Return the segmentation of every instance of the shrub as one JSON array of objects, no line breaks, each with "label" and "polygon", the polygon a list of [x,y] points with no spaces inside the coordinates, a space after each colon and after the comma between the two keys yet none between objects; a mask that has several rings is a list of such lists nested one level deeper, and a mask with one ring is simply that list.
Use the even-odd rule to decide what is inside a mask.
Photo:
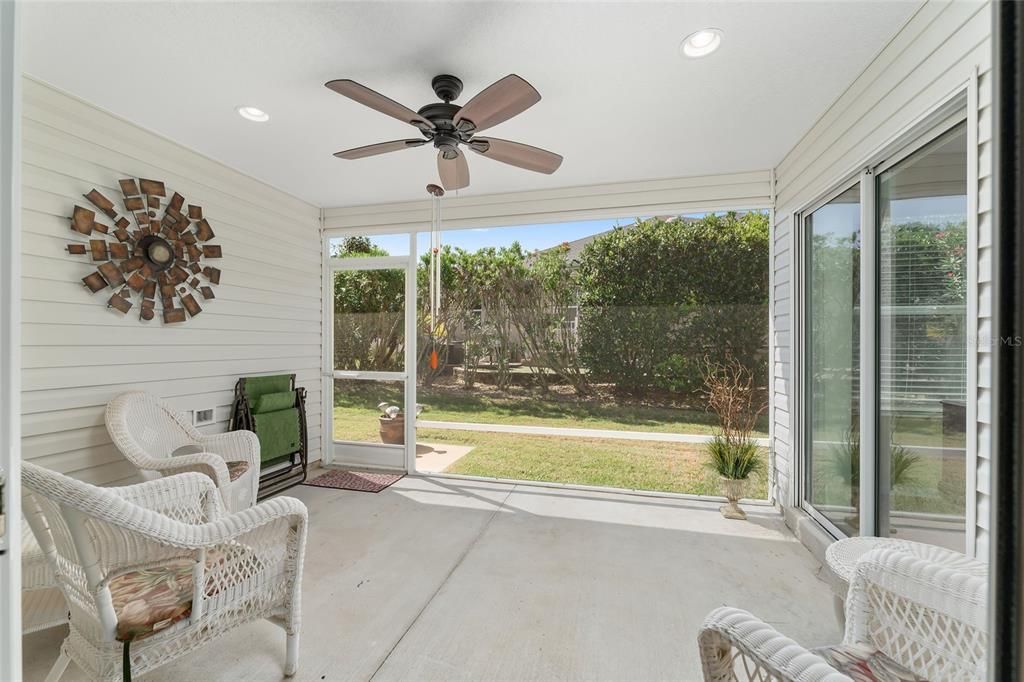
[{"label": "shrub", "polygon": [[[454,263],[459,254],[448,245],[444,245],[439,255],[441,263],[441,293],[440,306],[436,313],[436,319],[431,320],[430,285],[430,253],[422,254],[417,269],[417,376],[424,386],[431,386],[434,380],[447,370],[450,361],[449,354],[459,320],[457,312],[464,307],[465,292],[454,286],[456,281]],[[436,366],[431,365],[431,355],[434,351],[439,355]]]},{"label": "shrub", "polygon": [[[337,271],[334,275],[334,345],[335,367],[381,371],[392,371],[402,368],[404,356],[404,273],[400,270],[372,270],[368,271]],[[331,255],[351,258],[388,255],[387,252],[375,246],[365,237],[349,237]]]},{"label": "shrub", "polygon": [[531,358],[530,368],[538,385],[544,390],[548,389],[549,372],[573,386],[577,393],[583,395],[588,392],[587,377],[579,362],[578,341],[568,319],[569,311],[579,302],[579,289],[575,270],[566,257],[567,245],[534,253],[529,257],[526,269],[512,272],[499,286],[524,350]]},{"label": "shrub", "polygon": [[761,384],[767,380],[766,344],[768,324],[768,217],[763,213],[709,215],[699,219],[650,219],[603,234],[584,248],[578,267],[581,294],[580,357],[593,379],[611,383],[624,392],[641,394],[651,388],[696,392],[704,380],[697,359],[741,358]]}]

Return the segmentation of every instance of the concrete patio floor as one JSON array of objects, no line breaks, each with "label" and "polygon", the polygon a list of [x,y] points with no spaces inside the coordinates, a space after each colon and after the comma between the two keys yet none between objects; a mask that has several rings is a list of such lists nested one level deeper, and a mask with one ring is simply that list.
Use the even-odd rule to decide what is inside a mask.
[{"label": "concrete patio floor", "polygon": [[[829,586],[818,574],[824,569],[788,531],[773,508],[749,506],[749,522],[725,521],[714,504],[679,499],[451,479],[407,477],[378,495],[302,486],[288,492],[310,506],[310,528],[305,568],[299,680],[699,680],[700,670],[695,641],[703,617],[714,607],[726,604],[748,609],[805,645],[818,645],[840,639]],[[285,637],[278,627],[262,621],[245,626],[194,653],[137,680],[280,680]],[[57,628],[25,637],[25,679],[42,680],[53,661],[66,628]],[[82,678],[72,664],[63,680]]]}]

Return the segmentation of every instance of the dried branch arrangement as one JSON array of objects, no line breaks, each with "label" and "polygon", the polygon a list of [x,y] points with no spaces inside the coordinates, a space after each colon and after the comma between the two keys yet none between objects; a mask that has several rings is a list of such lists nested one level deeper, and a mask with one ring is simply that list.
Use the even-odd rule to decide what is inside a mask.
[{"label": "dried branch arrangement", "polygon": [[67,252],[74,255],[88,255],[97,266],[97,270],[81,279],[92,293],[112,289],[107,306],[125,315],[134,305],[133,298],[136,293],[140,302],[140,319],[148,321],[156,316],[158,298],[164,323],[177,323],[198,315],[202,310],[196,296],[209,300],[215,298],[211,285],[219,285],[221,272],[218,268],[203,264],[205,259],[222,258],[221,246],[208,243],[215,235],[200,206],[189,204],[185,210],[185,198],[175,191],[168,200],[163,181],[130,178],[119,180],[124,209],[131,219],[118,213],[113,202],[96,189],[82,196],[111,221],[112,226],[98,220],[96,211],[76,205],[70,219],[72,232],[91,239],[67,244]]},{"label": "dried branch arrangement", "polygon": [[757,386],[752,371],[733,357],[719,364],[704,358],[705,375],[703,392],[709,407],[719,418],[722,438],[730,444],[749,442],[758,420],[768,407],[767,395],[765,389]]}]

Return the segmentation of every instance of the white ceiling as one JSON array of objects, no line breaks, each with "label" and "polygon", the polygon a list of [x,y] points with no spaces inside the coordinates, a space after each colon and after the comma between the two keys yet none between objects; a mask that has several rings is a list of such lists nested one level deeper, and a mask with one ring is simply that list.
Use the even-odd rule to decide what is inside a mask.
[{"label": "white ceiling", "polygon": [[[334,159],[333,151],[417,135],[415,129],[350,101],[322,87],[330,79],[351,78],[415,109],[435,99],[428,83],[434,74],[453,73],[467,86],[457,105],[507,73],[517,73],[538,88],[544,99],[519,117],[488,130],[487,134],[552,149],[566,158],[554,176],[531,173],[469,153],[472,185],[460,194],[478,194],[762,169],[774,166],[921,4],[919,0],[892,1],[601,3],[414,2],[400,3],[29,2],[23,12],[25,72],[319,206],[339,206],[425,198],[425,184],[437,181],[434,150],[423,147],[356,161]],[[724,29],[722,49],[708,58],[692,60],[680,58],[677,47],[685,35],[708,25]],[[234,112],[239,104],[257,105],[271,115],[269,123],[248,123]]]}]

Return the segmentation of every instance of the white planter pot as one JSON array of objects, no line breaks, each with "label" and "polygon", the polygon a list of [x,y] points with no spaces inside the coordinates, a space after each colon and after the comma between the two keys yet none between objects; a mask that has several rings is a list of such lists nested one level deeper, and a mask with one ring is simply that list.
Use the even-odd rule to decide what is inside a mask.
[{"label": "white planter pot", "polygon": [[745,520],[747,517],[745,513],[738,505],[738,501],[743,495],[746,490],[748,479],[732,479],[720,477],[723,493],[728,501],[727,504],[720,507],[720,511],[724,517],[730,519]]}]

